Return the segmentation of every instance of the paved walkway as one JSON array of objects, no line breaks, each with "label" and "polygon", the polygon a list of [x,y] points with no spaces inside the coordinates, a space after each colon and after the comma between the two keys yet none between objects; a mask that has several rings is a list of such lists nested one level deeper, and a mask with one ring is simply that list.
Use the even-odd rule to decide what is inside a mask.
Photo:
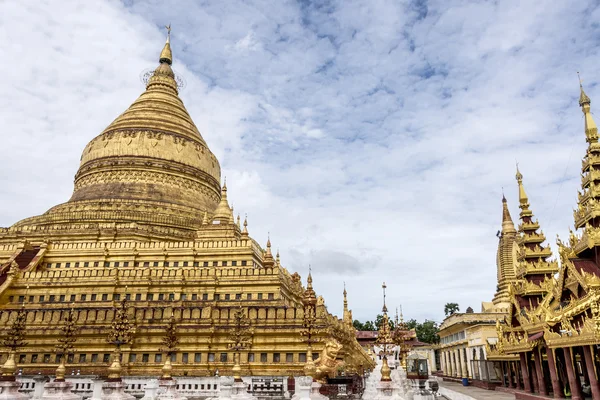
[{"label": "paved walkway", "polygon": [[466,395],[478,400],[514,400],[515,398],[513,394],[496,391],[481,389],[473,386],[469,386],[465,387],[458,383],[445,381],[447,382],[440,382],[440,386],[459,393]]}]

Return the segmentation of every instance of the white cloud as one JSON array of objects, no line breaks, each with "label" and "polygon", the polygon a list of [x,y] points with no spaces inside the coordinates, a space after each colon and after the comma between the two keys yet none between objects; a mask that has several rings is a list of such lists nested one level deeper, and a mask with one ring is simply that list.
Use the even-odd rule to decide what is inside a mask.
[{"label": "white cloud", "polygon": [[503,186],[515,221],[518,217],[514,163],[518,159],[534,212],[551,242],[570,226],[585,146],[575,71],[581,71],[593,109],[600,98],[597,75],[599,10],[593,1],[553,2],[552,8],[526,2],[394,1],[333,1],[319,7],[309,2],[255,2],[144,2],[126,6],[111,2],[0,4],[0,48],[5,57],[4,95],[0,99],[3,130],[0,225],[9,225],[22,218],[40,213],[69,197],[82,148],[137,97],[144,88],[137,78],[142,70],[154,66],[164,37],[159,27],[172,22],[175,68],[188,82],[181,96],[204,137],[221,162],[236,212],[249,214],[250,233],[264,244],[269,230],[273,244],[280,249],[283,264],[305,276],[309,263],[313,264],[316,290],[324,294],[330,310],[340,315],[342,283],[345,279],[355,318],[372,318],[381,308],[380,282],[388,282],[390,307],[403,303],[406,317],[442,319],[444,302],[458,302],[463,309],[492,299],[496,284],[495,254],[501,215],[501,192]]}]

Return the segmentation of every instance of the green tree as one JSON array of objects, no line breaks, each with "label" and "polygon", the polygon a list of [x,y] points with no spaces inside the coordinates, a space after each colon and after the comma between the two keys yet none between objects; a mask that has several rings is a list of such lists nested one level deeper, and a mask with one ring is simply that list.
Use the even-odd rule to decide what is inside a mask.
[{"label": "green tree", "polygon": [[367,331],[376,331],[377,329],[373,322],[371,321],[366,321],[364,324],[364,330]]},{"label": "green tree", "polygon": [[418,323],[415,319],[411,319],[405,322],[405,326],[409,329],[416,329]]},{"label": "green tree", "polygon": [[459,306],[457,303],[446,303],[444,308],[444,312],[446,316],[448,316],[460,311]]},{"label": "green tree", "polygon": [[358,320],[353,320],[353,325],[356,330],[363,331],[376,331],[377,329],[373,322],[371,321],[367,321],[364,323],[362,323]]},{"label": "green tree", "polygon": [[421,342],[433,344],[438,343],[440,339],[438,334],[439,328],[435,321],[426,320],[422,323],[418,323],[415,329],[416,330],[417,338]]},{"label": "green tree", "polygon": [[354,328],[359,331],[364,331],[364,324],[362,323],[358,320],[354,320],[353,323]]}]

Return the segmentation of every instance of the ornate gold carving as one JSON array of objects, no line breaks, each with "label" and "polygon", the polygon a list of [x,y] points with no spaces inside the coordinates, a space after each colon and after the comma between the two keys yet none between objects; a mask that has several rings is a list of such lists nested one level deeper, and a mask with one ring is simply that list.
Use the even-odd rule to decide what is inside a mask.
[{"label": "ornate gold carving", "polygon": [[333,339],[329,339],[326,343],[323,351],[319,357],[315,362],[316,371],[315,374],[315,379],[322,381],[329,377],[333,377],[336,371],[339,364],[337,360],[337,356],[339,352],[342,348],[342,345]]}]

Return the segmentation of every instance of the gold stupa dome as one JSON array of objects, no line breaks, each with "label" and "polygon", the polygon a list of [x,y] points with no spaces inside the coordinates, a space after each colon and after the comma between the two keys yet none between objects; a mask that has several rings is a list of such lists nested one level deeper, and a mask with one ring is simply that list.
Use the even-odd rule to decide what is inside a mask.
[{"label": "gold stupa dome", "polygon": [[75,176],[75,189],[69,201],[53,208],[43,215],[24,220],[17,224],[49,224],[81,222],[90,223],[133,223],[145,225],[157,225],[187,230],[199,227],[205,213],[213,215],[221,199],[220,164],[207,145],[178,95],[178,88],[172,68],[172,55],[169,36],[160,54],[158,66],[147,81],[146,90],[99,135],[89,142],[82,153],[80,166]]}]

